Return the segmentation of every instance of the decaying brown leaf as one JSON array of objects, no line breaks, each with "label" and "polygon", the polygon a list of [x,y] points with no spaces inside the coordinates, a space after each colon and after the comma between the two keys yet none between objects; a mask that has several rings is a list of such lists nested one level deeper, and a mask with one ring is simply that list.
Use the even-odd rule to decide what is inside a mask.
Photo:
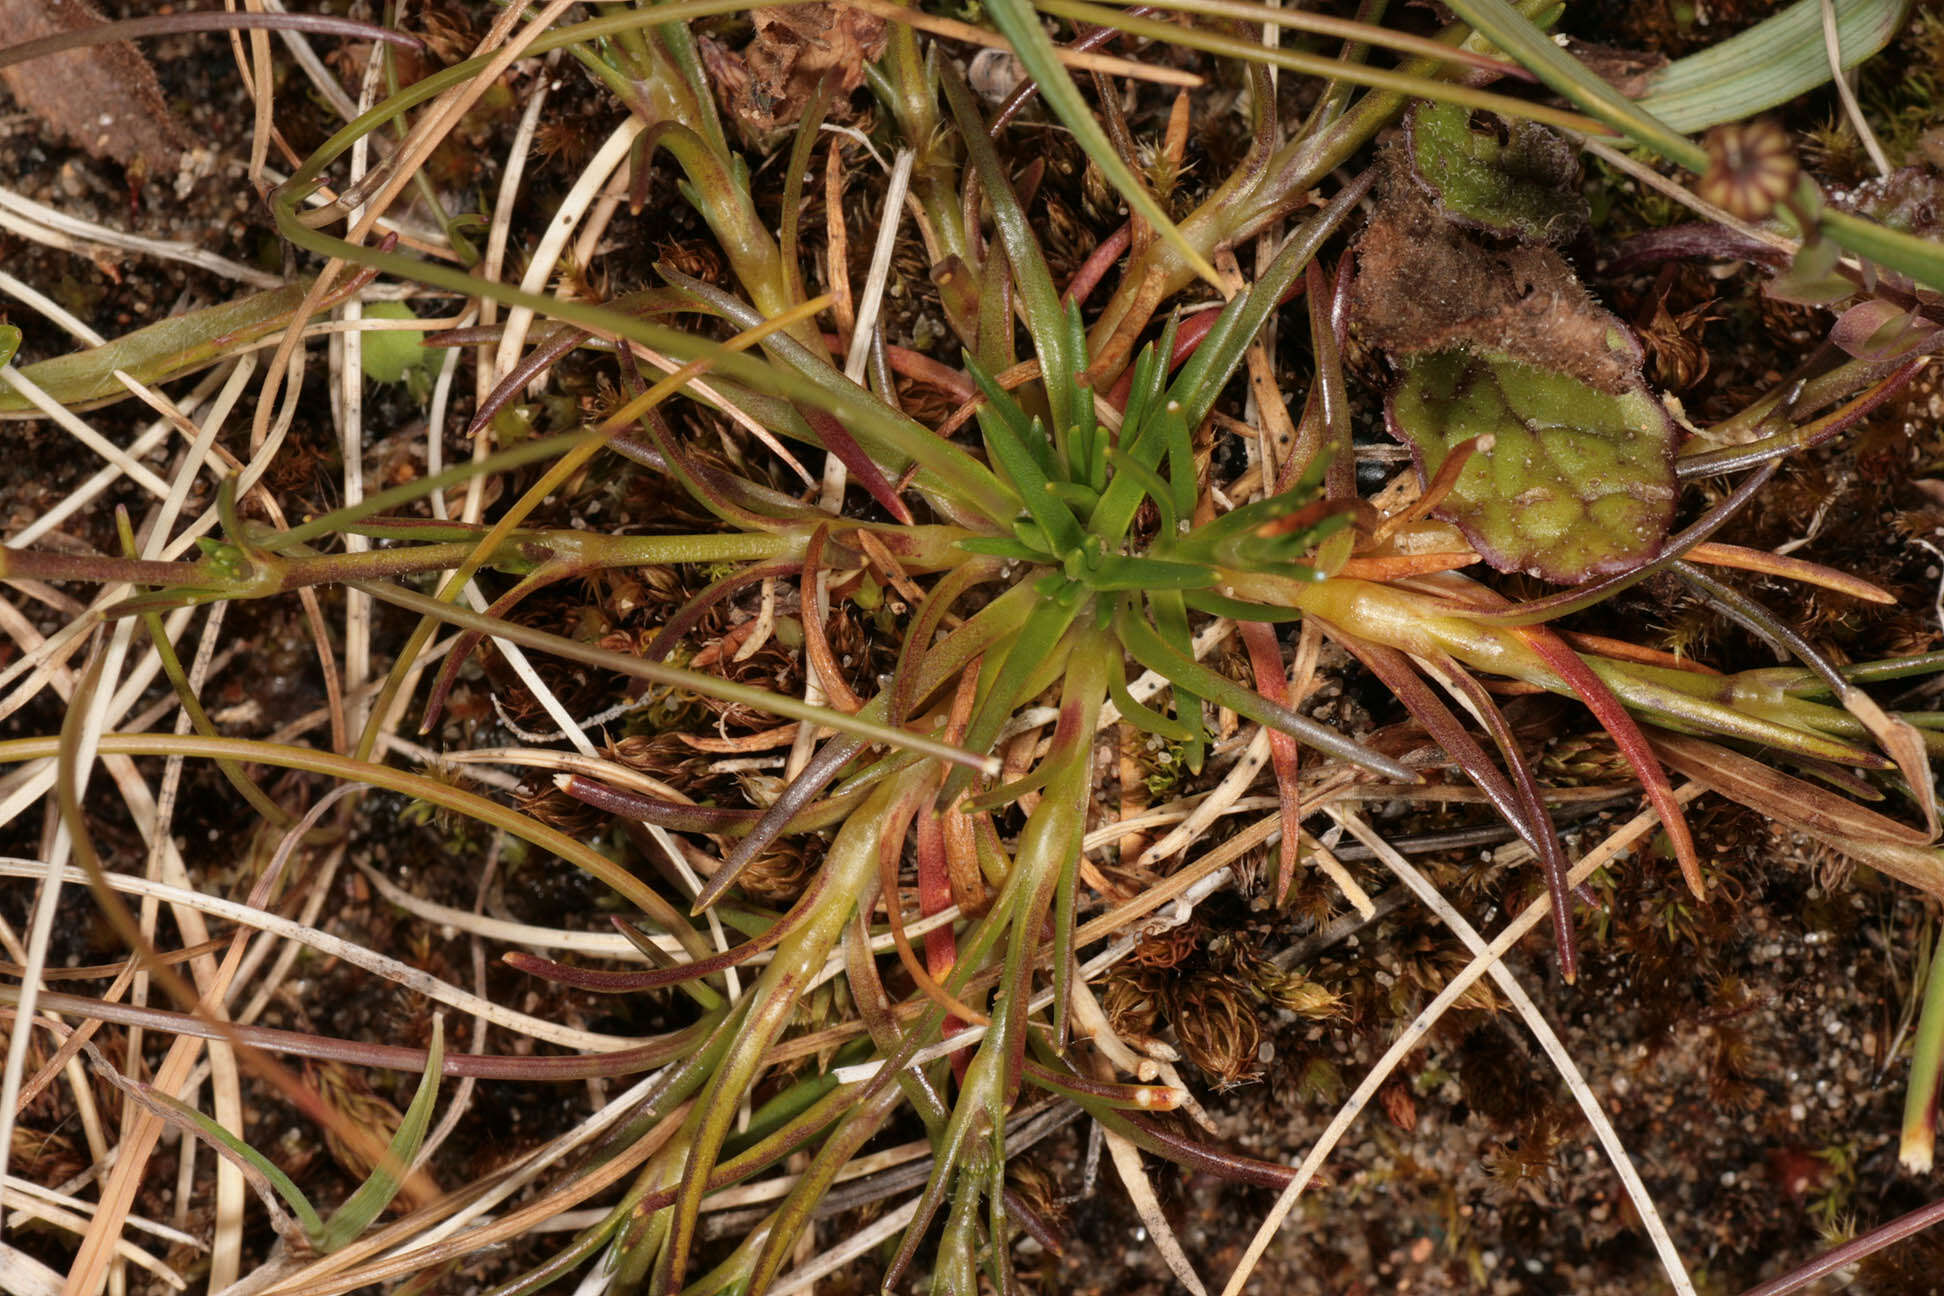
[{"label": "decaying brown leaf", "polygon": [[1669,768],[1814,839],[1833,850],[1932,895],[1944,898],[1944,851],[1931,844],[1930,833],[1876,813],[1823,788],[1781,772],[1724,747],[1692,737],[1649,728],[1648,734],[1656,754]]},{"label": "decaying brown leaf", "polygon": [[[119,42],[64,52],[0,70],[0,78],[19,104],[53,132],[92,153],[159,177],[172,175],[189,138],[166,105],[153,69],[131,43]],[[83,0],[0,0],[0,32],[8,45],[101,24],[104,18]]]},{"label": "decaying brown leaf", "polygon": [[885,19],[856,9],[820,4],[810,4],[785,8],[752,10],[755,37],[741,51],[732,51],[706,36],[699,42],[703,59],[723,107],[745,136],[756,141],[797,121],[816,86],[826,76],[833,77],[836,94],[846,96],[862,86],[865,66],[882,55],[887,39]]},{"label": "decaying brown leaf", "polygon": [[1393,150],[1383,195],[1356,248],[1357,274],[1351,290],[1351,317],[1363,341],[1395,355],[1414,355],[1461,346],[1503,353],[1539,368],[1565,373],[1603,392],[1615,395],[1635,385],[1642,355],[1628,327],[1596,303],[1558,253],[1541,245],[1491,246],[1449,223],[1422,190],[1399,172],[1400,162]]},{"label": "decaying brown leaf", "polygon": [[1653,75],[1668,64],[1669,60],[1659,53],[1636,51],[1574,38],[1568,42],[1567,48],[1572,55],[1628,98],[1640,98],[1646,94]]},{"label": "decaying brown leaf", "polygon": [[1826,789],[1774,769],[1758,761],[1703,739],[1656,729],[1646,730],[1657,756],[1671,768],[1706,785],[1740,803],[1807,831],[1850,838],[1866,838],[1911,845],[1924,845],[1930,841],[1930,833],[1865,808]]}]

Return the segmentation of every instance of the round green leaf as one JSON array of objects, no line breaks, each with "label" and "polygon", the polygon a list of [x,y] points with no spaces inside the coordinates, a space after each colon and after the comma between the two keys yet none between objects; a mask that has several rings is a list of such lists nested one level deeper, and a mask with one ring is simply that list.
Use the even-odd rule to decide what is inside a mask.
[{"label": "round green leaf", "polygon": [[1493,448],[1472,457],[1438,514],[1459,526],[1484,559],[1499,570],[1524,572],[1567,584],[1626,569],[1657,555],[1672,525],[1675,500],[1674,429],[1663,408],[1637,379],[1619,394],[1606,394],[1564,373],[1541,369],[1497,353],[1452,349],[1410,358],[1386,409],[1391,433],[1411,446],[1423,480],[1431,480],[1452,448],[1473,437],[1493,436]]},{"label": "round green leaf", "polygon": [[[417,330],[364,330],[362,334],[362,365],[365,375],[374,381],[392,383],[400,382],[410,370],[425,363],[428,353],[423,344],[425,332]],[[416,318],[415,313],[404,302],[378,302],[366,306],[363,313],[369,319],[404,320]]]}]

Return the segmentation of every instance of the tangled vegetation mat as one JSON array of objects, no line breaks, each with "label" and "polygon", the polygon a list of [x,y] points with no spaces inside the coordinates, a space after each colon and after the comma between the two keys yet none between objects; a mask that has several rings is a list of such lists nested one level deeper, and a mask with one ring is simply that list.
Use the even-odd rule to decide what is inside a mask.
[{"label": "tangled vegetation mat", "polygon": [[148,6],[0,0],[0,419],[0,1018],[0,1290],[22,1293],[1136,1293],[1916,1293],[1944,1289],[1944,1198],[1931,1171],[1944,1029],[1937,793],[1944,638],[1944,11],[1903,0],[1386,3],[637,0]]}]

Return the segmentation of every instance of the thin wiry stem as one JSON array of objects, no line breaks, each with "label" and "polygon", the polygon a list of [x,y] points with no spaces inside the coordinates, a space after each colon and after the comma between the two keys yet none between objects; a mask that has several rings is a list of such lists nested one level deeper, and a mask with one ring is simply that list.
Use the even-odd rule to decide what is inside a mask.
[{"label": "thin wiry stem", "polygon": [[1785,1296],[1803,1289],[1820,1278],[1854,1265],[1893,1244],[1944,1221],[1944,1197],[1897,1218],[1826,1252],[1782,1275],[1747,1290],[1742,1296]]},{"label": "thin wiry stem", "polygon": [[0,48],[0,69],[68,50],[149,37],[226,30],[273,29],[343,37],[352,40],[373,40],[418,52],[425,50],[422,40],[408,33],[366,22],[320,14],[223,12],[207,11],[141,17],[91,25]]},{"label": "thin wiry stem", "polygon": [[[1497,965],[1498,961],[1547,916],[1549,901],[1543,897],[1533,901],[1457,974],[1399,1035],[1334,1116],[1262,1222],[1220,1296],[1240,1296],[1257,1264],[1302,1194],[1359,1115],[1398,1066],[1419,1047],[1439,1019]],[[1659,826],[1657,812],[1650,808],[1635,816],[1579,861],[1567,878],[1577,887]],[[1703,791],[1699,784],[1689,784],[1677,793],[1677,801],[1686,802]]]}]

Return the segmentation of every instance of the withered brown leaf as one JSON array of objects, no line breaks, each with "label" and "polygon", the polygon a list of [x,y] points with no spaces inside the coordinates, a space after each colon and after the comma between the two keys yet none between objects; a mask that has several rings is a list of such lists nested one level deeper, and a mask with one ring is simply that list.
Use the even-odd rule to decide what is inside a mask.
[{"label": "withered brown leaf", "polygon": [[1417,185],[1398,173],[1395,153],[1387,163],[1393,170],[1376,210],[1356,246],[1357,274],[1351,289],[1351,318],[1363,341],[1396,355],[1414,355],[1462,346],[1504,353],[1535,367],[1566,373],[1601,391],[1614,395],[1636,385],[1641,358],[1638,344],[1622,322],[1594,301],[1560,254],[1542,245],[1492,246],[1451,224]]},{"label": "withered brown leaf", "polygon": [[[0,70],[0,78],[19,104],[55,133],[92,153],[157,176],[172,175],[189,138],[168,107],[152,67],[130,42],[118,42],[59,53]],[[101,24],[104,18],[84,0],[0,0],[0,28],[10,45]]]},{"label": "withered brown leaf", "polygon": [[725,110],[745,136],[757,141],[774,131],[795,124],[820,80],[834,76],[834,91],[845,97],[863,85],[864,67],[884,53],[887,35],[885,19],[859,10],[823,4],[809,4],[780,9],[755,9],[750,16],[756,35],[741,51],[732,51],[707,37],[700,43],[703,60]]}]

